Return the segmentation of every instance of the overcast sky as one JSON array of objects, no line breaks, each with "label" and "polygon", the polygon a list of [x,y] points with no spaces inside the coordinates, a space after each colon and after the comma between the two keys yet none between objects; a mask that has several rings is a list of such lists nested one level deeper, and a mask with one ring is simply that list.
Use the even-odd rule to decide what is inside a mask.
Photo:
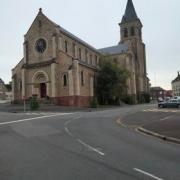
[{"label": "overcast sky", "polygon": [[[7,84],[11,79],[11,70],[20,60],[23,56],[23,44],[24,36],[37,14],[40,7],[43,9],[43,13],[55,22],[87,42],[96,48],[100,48],[115,45],[119,42],[120,38],[119,26],[118,25],[125,11],[127,0],[32,0],[28,1],[22,0],[1,0],[0,19],[1,24],[0,37],[0,76]],[[148,75],[151,81],[152,86],[160,86],[166,89],[171,89],[171,82],[177,75],[177,71],[180,70],[180,22],[180,0],[133,0],[136,11],[144,26],[143,29],[143,40],[146,45],[147,67]]]}]

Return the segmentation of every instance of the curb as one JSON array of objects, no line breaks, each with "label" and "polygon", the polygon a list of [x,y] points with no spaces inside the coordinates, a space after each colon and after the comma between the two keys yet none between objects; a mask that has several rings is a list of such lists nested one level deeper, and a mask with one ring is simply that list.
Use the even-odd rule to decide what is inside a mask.
[{"label": "curb", "polygon": [[[180,139],[175,138],[162,135],[146,129],[141,127],[137,127],[139,128],[133,128],[134,129],[142,133],[150,135],[160,139],[164,141],[172,142],[173,143],[180,144]],[[120,118],[115,121],[121,126],[125,128],[129,128],[131,127],[129,127],[123,123],[121,122]],[[132,129],[132,127],[130,128]]]},{"label": "curb", "polygon": [[149,130],[145,129],[141,127],[135,129],[138,131],[149,135],[156,137],[165,141],[171,142],[174,143],[180,144],[180,139],[175,138],[162,135]]}]

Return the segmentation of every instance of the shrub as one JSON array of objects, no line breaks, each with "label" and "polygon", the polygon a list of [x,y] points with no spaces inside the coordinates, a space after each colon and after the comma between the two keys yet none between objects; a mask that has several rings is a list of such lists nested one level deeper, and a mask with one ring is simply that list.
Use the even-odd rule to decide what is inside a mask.
[{"label": "shrub", "polygon": [[97,108],[98,107],[98,103],[97,98],[93,98],[90,103],[90,107],[93,108]]},{"label": "shrub", "polygon": [[131,96],[127,96],[123,98],[122,101],[127,104],[131,104],[130,105],[134,104],[133,97]]},{"label": "shrub", "polygon": [[144,94],[145,103],[150,103],[150,95],[151,94],[148,93]]},{"label": "shrub", "polygon": [[39,108],[39,104],[37,100],[37,98],[38,97],[34,96],[32,98],[31,96],[30,103],[30,109],[33,110],[37,110]]}]

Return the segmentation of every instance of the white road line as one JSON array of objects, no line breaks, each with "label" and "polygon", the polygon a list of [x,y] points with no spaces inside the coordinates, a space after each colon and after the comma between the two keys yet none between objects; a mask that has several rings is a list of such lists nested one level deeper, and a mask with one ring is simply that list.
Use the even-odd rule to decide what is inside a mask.
[{"label": "white road line", "polygon": [[163,180],[163,179],[158,177],[154,175],[149,173],[137,168],[134,168],[134,170],[148,176],[154,179],[159,180]]},{"label": "white road line", "polygon": [[65,126],[67,127],[68,125],[72,120],[69,120],[65,122]]},{"label": "white road line", "polygon": [[147,110],[143,110],[143,112],[160,112],[169,113],[167,112],[175,113],[180,112],[179,110],[163,109],[145,109]]},{"label": "white road line", "polygon": [[[102,156],[106,156],[104,155],[106,154],[93,147],[87,144],[81,140],[80,139],[76,139],[77,142],[86,147],[86,148],[99,154]],[[64,128],[65,130],[68,134],[69,136],[74,137],[75,137],[70,131],[67,126],[68,126],[68,124],[72,122],[72,121],[80,118],[83,116],[78,116],[80,117],[76,117],[70,120],[66,121],[64,125],[66,126]]]},{"label": "white road line", "polygon": [[65,131],[71,136],[73,137],[73,135],[66,126],[65,129]]},{"label": "white road line", "polygon": [[93,147],[85,143],[79,139],[76,140],[80,143],[80,144],[84,146],[90,150],[95,152],[101,155],[101,156],[105,156],[105,153],[104,153]]},{"label": "white road line", "polygon": [[71,121],[75,120],[80,118],[82,116],[77,116],[79,117],[76,117],[65,122],[64,126],[65,124],[65,127],[64,128],[67,133],[71,136],[73,137],[73,135],[68,128],[68,124],[72,122]]},{"label": "white road line", "polygon": [[43,116],[31,118],[24,119],[18,120],[13,121],[5,122],[0,123],[0,126],[7,125],[7,124],[11,124],[23,122],[30,121],[38,119],[48,118],[51,117],[60,116],[74,114],[72,113],[58,113],[60,114],[56,114],[47,116]]},{"label": "white road line", "polygon": [[71,124],[71,121],[81,118],[83,116],[79,116],[77,117],[76,117],[67,121],[66,121],[64,125],[67,127],[70,122]]},{"label": "white road line", "polygon": [[167,116],[167,117],[160,119],[160,121],[164,121],[173,117],[174,116]]}]

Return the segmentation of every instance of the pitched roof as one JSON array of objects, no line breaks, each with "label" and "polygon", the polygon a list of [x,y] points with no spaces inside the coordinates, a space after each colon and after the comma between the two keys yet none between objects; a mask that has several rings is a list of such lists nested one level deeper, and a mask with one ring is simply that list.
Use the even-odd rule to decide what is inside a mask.
[{"label": "pitched roof", "polygon": [[71,38],[78,42],[91,49],[97,52],[98,52],[98,50],[87,43],[81,39],[71,33],[65,29],[63,27],[59,26],[60,32],[61,32]]},{"label": "pitched roof", "polygon": [[105,48],[99,49],[99,52],[105,55],[111,55],[120,54],[128,51],[128,46],[129,45],[120,43],[116,46],[114,46]]},{"label": "pitched roof", "polygon": [[128,0],[124,16],[123,17],[121,23],[129,22],[135,20],[139,19],[138,18],[133,4],[132,0]]},{"label": "pitched roof", "polygon": [[180,81],[180,74],[178,72],[178,76],[172,81],[172,83]]},{"label": "pitched roof", "polygon": [[0,77],[0,83],[3,84],[4,84],[4,82]]},{"label": "pitched roof", "polygon": [[164,89],[160,87],[150,87],[150,91],[164,91]]},{"label": "pitched roof", "polygon": [[44,14],[43,13],[41,8],[40,7],[39,12],[37,16],[39,15],[43,15],[44,17],[48,19],[48,21],[52,23],[52,24],[58,28],[59,28],[59,31],[65,35],[71,38],[85,46],[90,49],[97,52],[98,53],[99,53],[97,49],[93,47],[81,39],[71,33],[62,27],[51,20]]}]

